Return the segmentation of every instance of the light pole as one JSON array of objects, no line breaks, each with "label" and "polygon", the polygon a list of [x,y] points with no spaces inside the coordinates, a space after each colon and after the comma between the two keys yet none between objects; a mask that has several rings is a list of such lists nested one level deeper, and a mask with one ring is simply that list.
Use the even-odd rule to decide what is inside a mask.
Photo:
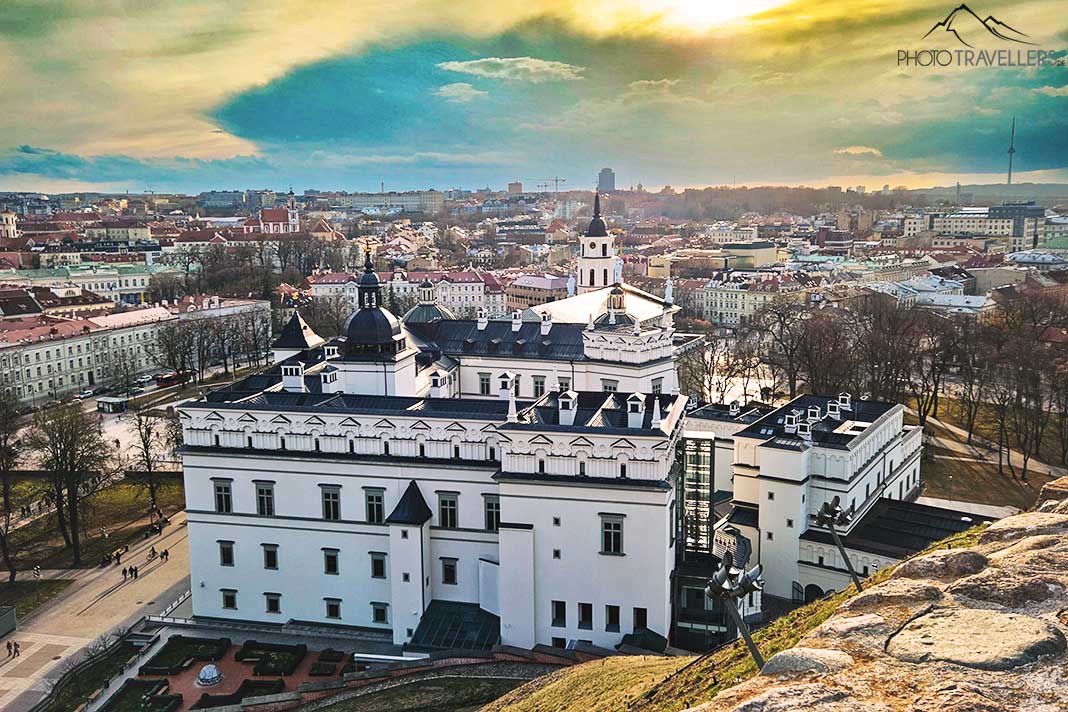
[{"label": "light pole", "polygon": [[841,540],[836,527],[848,524],[852,518],[848,512],[843,511],[840,505],[840,499],[837,495],[829,502],[824,502],[820,509],[814,516],[815,521],[817,525],[829,529],[832,538],[845,563],[847,569],[858,592],[862,592],[862,584],[853,567],[850,559]]},{"label": "light pole", "polygon": [[738,610],[737,601],[749,593],[762,590],[763,583],[761,579],[762,564],[747,571],[733,566],[733,556],[730,551],[725,551],[720,566],[709,581],[705,589],[706,595],[719,599],[735,624],[758,668],[762,669],[765,662],[752,638],[748,627]]},{"label": "light pole", "polygon": [[35,565],[33,571],[33,576],[36,582],[35,585],[35,595],[36,603],[39,604],[40,602],[40,591],[41,573],[41,569],[40,565]]}]

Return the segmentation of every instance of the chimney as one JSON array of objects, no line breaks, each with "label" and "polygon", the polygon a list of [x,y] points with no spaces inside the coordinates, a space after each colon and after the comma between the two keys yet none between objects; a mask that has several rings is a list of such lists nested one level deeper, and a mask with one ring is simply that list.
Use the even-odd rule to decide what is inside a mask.
[{"label": "chimney", "polygon": [[627,399],[628,428],[639,429],[643,426],[644,421],[645,403],[645,396],[639,393],[633,393]]},{"label": "chimney", "polygon": [[544,336],[549,334],[552,328],[552,318],[551,313],[547,311],[541,315],[540,333]]},{"label": "chimney", "polygon": [[513,333],[517,332],[521,329],[522,325],[521,311],[517,309],[513,311],[512,316],[512,323],[511,327]]},{"label": "chimney", "polygon": [[514,375],[509,372],[504,372],[499,377],[499,399],[508,399],[512,397],[513,389],[512,387]]},{"label": "chimney", "polygon": [[570,426],[574,424],[576,404],[576,394],[573,390],[559,394],[558,401],[558,406],[559,424]]},{"label": "chimney", "polygon": [[434,398],[448,398],[448,376],[440,371],[434,371],[430,377],[431,386],[430,395]]},{"label": "chimney", "polygon": [[788,433],[793,433],[797,431],[798,425],[797,414],[792,412],[785,415],[784,422],[784,430]]},{"label": "chimney", "polygon": [[296,364],[287,364],[282,366],[282,385],[284,391],[295,392],[305,392],[304,373],[304,368],[303,364],[298,363]]},{"label": "chimney", "polygon": [[740,413],[740,405],[735,401],[730,404],[729,409],[729,415],[736,418]]},{"label": "chimney", "polygon": [[480,307],[477,312],[477,329],[481,331],[486,329],[488,322],[487,314],[485,309]]}]

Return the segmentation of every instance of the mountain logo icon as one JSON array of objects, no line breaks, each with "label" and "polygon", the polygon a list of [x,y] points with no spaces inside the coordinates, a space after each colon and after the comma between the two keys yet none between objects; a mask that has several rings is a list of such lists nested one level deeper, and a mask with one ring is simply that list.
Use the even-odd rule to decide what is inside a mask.
[{"label": "mountain logo icon", "polygon": [[944,19],[938,22],[924,35],[924,39],[939,31],[951,34],[958,41],[969,48],[974,46],[969,40],[976,41],[976,37],[984,37],[984,32],[1004,41],[1030,45],[1037,44],[1028,40],[1028,34],[1019,31],[990,15],[983,19],[978,16],[968,5],[962,3],[951,11]]}]

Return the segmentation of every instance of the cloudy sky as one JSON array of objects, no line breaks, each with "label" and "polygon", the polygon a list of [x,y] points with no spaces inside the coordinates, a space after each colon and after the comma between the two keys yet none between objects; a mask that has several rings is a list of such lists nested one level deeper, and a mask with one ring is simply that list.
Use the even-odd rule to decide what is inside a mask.
[{"label": "cloudy sky", "polygon": [[[496,186],[517,178],[529,187],[551,176],[564,176],[566,188],[590,188],[601,166],[614,166],[620,187],[774,183],[927,185],[1001,180],[1012,115],[1017,116],[1017,165],[1021,180],[1068,181],[1068,68],[901,68],[896,60],[898,49],[965,48],[941,29],[922,39],[955,5],[921,0],[255,0],[2,0],[0,18],[0,190],[196,190],[247,187],[376,189],[381,181],[393,189]],[[1032,46],[1001,41],[964,16],[952,25],[977,49],[1068,49],[1068,19],[1063,0],[975,0],[971,8],[1027,34]]]}]

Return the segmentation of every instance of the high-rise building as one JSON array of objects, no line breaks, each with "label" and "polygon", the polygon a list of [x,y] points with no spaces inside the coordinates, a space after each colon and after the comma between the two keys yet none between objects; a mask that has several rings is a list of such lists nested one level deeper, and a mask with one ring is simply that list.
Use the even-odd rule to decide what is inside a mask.
[{"label": "high-rise building", "polygon": [[609,192],[613,192],[615,189],[615,174],[612,169],[607,167],[601,169],[598,176],[598,192],[602,193]]},{"label": "high-rise building", "polygon": [[522,182],[518,181],[509,182],[507,186],[507,192],[510,194],[523,194],[523,186]]}]

